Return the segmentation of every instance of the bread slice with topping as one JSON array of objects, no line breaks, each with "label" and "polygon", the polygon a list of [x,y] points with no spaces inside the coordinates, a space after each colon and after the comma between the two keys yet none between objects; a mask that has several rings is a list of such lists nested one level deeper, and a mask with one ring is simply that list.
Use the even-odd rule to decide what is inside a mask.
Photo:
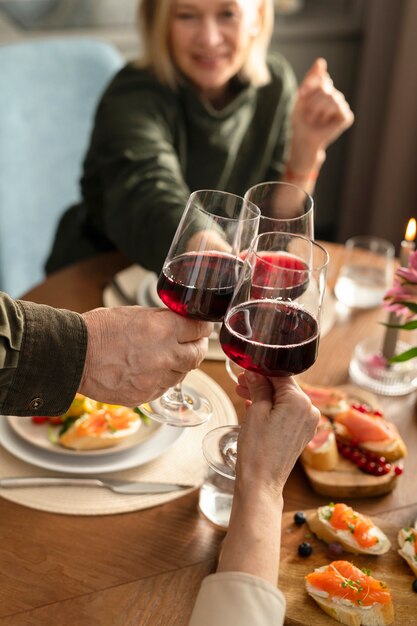
[{"label": "bread slice with topping", "polygon": [[100,405],[102,407],[90,413],[86,413],[72,423],[72,424],[59,438],[59,443],[65,447],[80,450],[88,450],[106,448],[117,445],[137,432],[141,425],[141,418],[134,410],[127,407],[115,405]]},{"label": "bread slice with topping", "polygon": [[336,387],[312,385],[304,382],[298,381],[301,388],[308,396],[315,407],[319,409],[322,414],[331,417],[348,409],[349,407],[348,397],[345,391]]},{"label": "bread slice with topping", "polygon": [[394,612],[391,594],[386,584],[371,576],[369,572],[361,570],[348,561],[336,561],[319,568],[306,576],[306,588],[307,592],[323,611],[341,623],[350,626],[391,626],[394,622]]},{"label": "bread slice with topping", "polygon": [[398,534],[398,542],[400,547],[398,551],[399,555],[405,560],[413,572],[416,577],[417,575],[417,520],[413,528],[407,527],[401,529]]},{"label": "bread slice with topping", "polygon": [[328,543],[336,542],[340,543],[345,551],[358,554],[381,555],[387,552],[391,546],[390,541],[380,528],[374,524],[370,518],[355,511],[344,503],[331,503],[320,508],[306,518],[310,529],[317,537]]},{"label": "bread slice with topping", "polygon": [[362,407],[359,409],[352,406],[345,411],[334,416],[334,426],[337,438],[349,442],[354,441],[358,447],[373,453],[379,456],[384,456],[386,460],[392,462],[404,457],[407,453],[406,447],[395,425],[384,417],[380,411],[376,411]]},{"label": "bread slice with topping", "polygon": [[315,435],[304,449],[301,455],[302,461],[311,467],[318,470],[327,471],[335,469],[339,461],[339,457],[335,435],[331,423],[329,419],[321,415],[318,427]]}]

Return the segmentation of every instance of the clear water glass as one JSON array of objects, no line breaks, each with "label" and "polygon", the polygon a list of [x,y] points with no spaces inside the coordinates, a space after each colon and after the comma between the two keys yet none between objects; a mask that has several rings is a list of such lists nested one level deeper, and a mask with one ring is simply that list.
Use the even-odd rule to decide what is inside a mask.
[{"label": "clear water glass", "polygon": [[345,244],[346,260],[340,270],[335,286],[334,293],[339,302],[350,308],[366,309],[380,306],[386,291],[392,285],[394,268],[395,247],[388,241],[374,236],[359,236],[348,239]]}]

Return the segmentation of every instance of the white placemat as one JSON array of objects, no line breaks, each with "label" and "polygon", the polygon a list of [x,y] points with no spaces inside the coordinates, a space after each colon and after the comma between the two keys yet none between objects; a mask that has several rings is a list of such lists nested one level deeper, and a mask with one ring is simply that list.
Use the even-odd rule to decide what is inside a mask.
[{"label": "white placemat", "polygon": [[[237,423],[236,413],[230,399],[216,382],[199,369],[190,373],[186,379],[188,384],[207,396],[213,407],[213,418],[207,423],[198,427],[187,428],[184,433],[172,447],[155,460],[139,467],[115,473],[106,473],[105,477],[130,480],[157,481],[191,484],[196,488],[202,484],[207,468],[201,449],[202,439],[207,431],[218,426]],[[0,496],[16,503],[36,509],[57,513],[79,515],[102,515],[128,512],[147,508],[173,500],[190,492],[186,491],[154,495],[127,495],[117,494],[103,488],[72,487],[55,487],[0,489]],[[60,474],[39,468],[18,459],[0,446],[0,477],[33,476],[51,476]]]}]

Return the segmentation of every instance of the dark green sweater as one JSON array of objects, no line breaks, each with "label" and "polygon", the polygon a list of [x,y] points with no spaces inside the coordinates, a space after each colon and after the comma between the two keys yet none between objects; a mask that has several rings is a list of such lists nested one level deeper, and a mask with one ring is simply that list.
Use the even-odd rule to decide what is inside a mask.
[{"label": "dark green sweater", "polygon": [[133,261],[157,272],[161,269],[190,192],[199,189],[219,189],[243,195],[250,186],[266,180],[276,180],[282,172],[290,128],[289,119],[297,82],[290,67],[282,57],[270,58],[271,82],[264,87],[242,86],[234,100],[222,110],[216,110],[202,100],[191,86],[183,86],[176,93],[158,83],[151,73],[130,64],[120,71],[108,87],[98,107],[91,143],[85,160],[82,187],[83,206],[76,209],[83,233],[90,242],[70,241],[73,230],[68,216],[64,219],[47,270],[51,271],[67,263],[92,253],[96,249],[119,248]]}]

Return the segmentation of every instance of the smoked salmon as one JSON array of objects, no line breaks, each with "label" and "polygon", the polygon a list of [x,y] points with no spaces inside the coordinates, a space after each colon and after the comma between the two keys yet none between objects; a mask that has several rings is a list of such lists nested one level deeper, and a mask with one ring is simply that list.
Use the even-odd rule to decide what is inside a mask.
[{"label": "smoked salmon", "polygon": [[370,412],[366,413],[355,408],[351,407],[347,410],[338,414],[334,417],[335,422],[344,426],[348,431],[352,439],[355,439],[358,443],[365,442],[388,442],[398,437],[398,431],[393,423],[386,420],[379,412]]}]

